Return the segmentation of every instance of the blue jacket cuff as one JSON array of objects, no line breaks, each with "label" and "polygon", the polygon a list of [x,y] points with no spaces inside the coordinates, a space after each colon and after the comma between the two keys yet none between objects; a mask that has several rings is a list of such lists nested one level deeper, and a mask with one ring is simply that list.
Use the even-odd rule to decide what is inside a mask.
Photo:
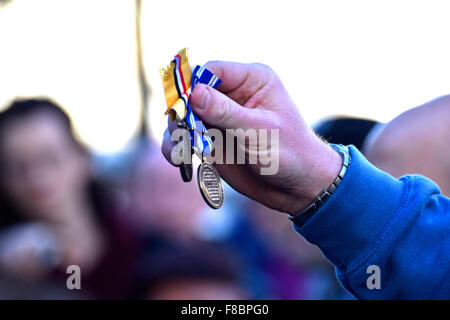
[{"label": "blue jacket cuff", "polygon": [[352,158],[351,163],[342,181],[333,194],[315,214],[300,227],[294,224],[294,228],[308,241],[319,246],[327,258],[341,270],[363,256],[365,252],[376,239],[389,219],[401,205],[407,184],[404,179],[397,179],[371,165],[354,146],[348,146]]}]

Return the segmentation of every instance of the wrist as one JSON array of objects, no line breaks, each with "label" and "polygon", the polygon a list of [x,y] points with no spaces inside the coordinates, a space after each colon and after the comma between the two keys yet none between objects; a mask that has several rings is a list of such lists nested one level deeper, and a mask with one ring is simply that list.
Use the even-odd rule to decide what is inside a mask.
[{"label": "wrist", "polygon": [[327,144],[320,141],[320,144],[312,154],[308,161],[308,165],[304,168],[309,168],[307,177],[301,185],[303,186],[297,190],[296,198],[290,206],[289,215],[295,215],[301,212],[311,204],[312,204],[320,193],[325,189],[332,185],[335,180],[338,176],[341,170],[343,164],[343,160],[340,154],[334,150]]}]

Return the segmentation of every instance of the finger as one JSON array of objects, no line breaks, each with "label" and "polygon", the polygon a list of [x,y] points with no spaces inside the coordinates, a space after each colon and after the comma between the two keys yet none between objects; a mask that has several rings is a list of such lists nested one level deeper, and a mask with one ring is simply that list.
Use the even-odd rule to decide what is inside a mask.
[{"label": "finger", "polygon": [[177,142],[171,140],[171,135],[169,131],[169,129],[166,129],[164,133],[163,144],[162,142],[161,149],[162,153],[168,162],[174,166],[177,166],[173,163],[172,158],[172,153],[177,143]]},{"label": "finger", "polygon": [[220,91],[224,93],[239,104],[244,105],[248,99],[269,82],[276,74],[266,65],[256,63],[250,64],[232,62],[214,61],[206,63],[205,67],[215,74],[222,82],[218,89]]},{"label": "finger", "polygon": [[199,83],[195,88],[191,96],[191,100],[190,104],[196,114],[204,121],[210,125],[221,129],[250,128],[256,128],[261,127],[261,121],[260,119],[263,112],[253,109],[243,107],[222,93],[208,86]]}]

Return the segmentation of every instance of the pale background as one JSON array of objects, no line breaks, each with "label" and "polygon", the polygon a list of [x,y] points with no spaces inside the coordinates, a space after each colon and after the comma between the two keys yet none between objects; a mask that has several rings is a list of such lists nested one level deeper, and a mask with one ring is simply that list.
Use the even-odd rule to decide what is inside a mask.
[{"label": "pale background", "polygon": [[[232,0],[222,1],[143,0],[142,15],[142,36],[144,65],[151,88],[149,103],[148,123],[154,138],[160,142],[166,124],[164,99],[159,76],[159,68],[165,66],[179,49],[187,46],[190,50],[190,63],[194,65],[217,59],[247,62],[261,62],[269,65],[278,73],[307,121],[313,123],[324,117],[336,114],[354,115],[386,121],[407,109],[450,92],[450,1],[360,1],[341,0],[289,1],[285,0],[269,1]],[[0,105],[3,106],[15,96],[47,95],[57,100],[68,110],[82,139],[99,154],[110,154],[122,150],[136,133],[140,112],[135,39],[135,13],[134,0],[14,0],[0,7]]]}]

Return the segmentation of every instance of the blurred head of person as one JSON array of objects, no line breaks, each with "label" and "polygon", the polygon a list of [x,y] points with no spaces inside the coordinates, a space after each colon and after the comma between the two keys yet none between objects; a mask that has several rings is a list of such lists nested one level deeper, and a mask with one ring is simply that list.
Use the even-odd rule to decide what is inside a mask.
[{"label": "blurred head of person", "polygon": [[314,126],[314,129],[318,135],[330,143],[348,145],[352,144],[360,150],[363,150],[374,129],[378,127],[380,123],[374,120],[354,117],[336,116],[328,119],[324,119]]},{"label": "blurred head of person", "polygon": [[82,147],[75,137],[69,117],[57,104],[48,99],[28,99],[26,100],[16,100],[6,109],[0,113],[0,171],[2,194],[16,212],[20,212],[21,218],[41,220],[58,220],[65,207],[72,205],[76,201],[85,196],[85,192],[90,176],[89,162],[86,150]]},{"label": "blurred head of person", "polygon": [[139,162],[135,165],[128,188],[131,201],[130,218],[140,231],[146,233],[150,232],[169,237],[174,240],[179,239],[191,239],[196,237],[197,225],[202,213],[207,207],[201,196],[195,183],[186,183],[182,182],[178,168],[175,168],[168,164],[162,155],[159,148],[155,148],[155,150],[150,150],[141,156]]},{"label": "blurred head of person", "polygon": [[220,246],[205,245],[194,248],[175,247],[165,250],[158,250],[154,253],[147,253],[140,262],[139,275],[141,287],[137,298],[156,300],[228,300],[249,299],[249,294],[240,277],[240,263],[231,252]]},{"label": "blurred head of person", "polygon": [[[48,99],[23,99],[16,100],[0,114],[0,227],[0,270],[21,279],[26,278],[33,281],[62,280],[65,287],[67,265],[75,264],[82,268],[84,276],[84,292],[101,297],[124,297],[131,282],[134,244],[124,222],[119,219],[108,190],[93,174],[90,154],[77,140],[69,117],[57,104]],[[114,281],[107,281],[108,278],[118,279]]]},{"label": "blurred head of person", "polygon": [[397,178],[409,174],[419,174],[428,177],[438,185],[443,195],[450,196],[450,154],[448,146],[448,138],[450,134],[450,95],[446,95],[428,102],[420,106],[407,110],[387,123],[373,135],[371,142],[367,147],[366,157],[373,165]]}]

